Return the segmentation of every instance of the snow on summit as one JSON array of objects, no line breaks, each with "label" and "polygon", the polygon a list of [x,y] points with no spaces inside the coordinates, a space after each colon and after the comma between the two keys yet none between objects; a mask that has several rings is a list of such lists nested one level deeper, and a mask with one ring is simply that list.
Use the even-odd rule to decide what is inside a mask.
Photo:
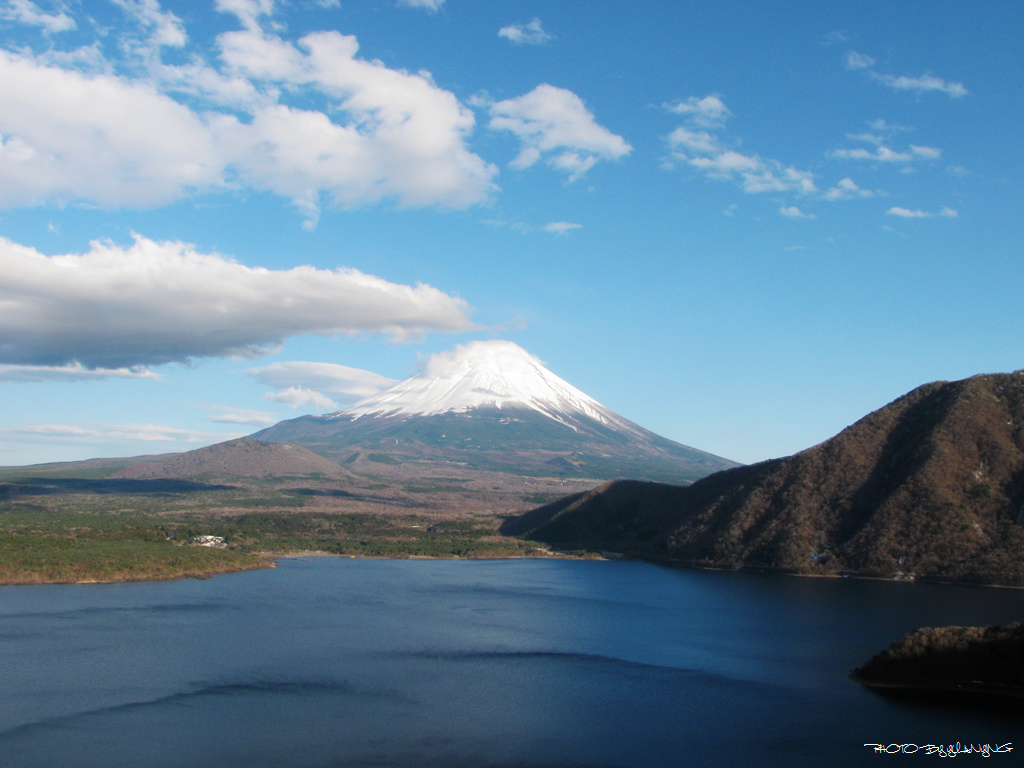
[{"label": "snow on summit", "polygon": [[422,372],[356,404],[336,415],[378,415],[382,416],[423,415],[465,411],[476,407],[527,407],[565,424],[581,414],[604,423],[619,423],[625,421],[590,397],[547,370],[542,361],[512,342],[501,340],[472,342],[432,356],[424,364]]}]

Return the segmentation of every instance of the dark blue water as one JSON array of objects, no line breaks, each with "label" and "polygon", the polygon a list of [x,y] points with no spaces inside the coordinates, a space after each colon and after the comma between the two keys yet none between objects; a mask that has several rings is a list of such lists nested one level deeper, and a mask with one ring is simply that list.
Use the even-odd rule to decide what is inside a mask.
[{"label": "dark blue water", "polygon": [[1024,751],[1024,721],[1017,715],[891,701],[847,680],[846,673],[903,633],[923,625],[1004,623],[1024,618],[1024,592],[1009,590],[848,580],[824,580],[679,570],[638,563],[525,560],[495,561],[401,561],[316,558],[284,561],[276,569],[175,583],[0,587],[0,766],[66,767],[449,766],[453,768],[532,766],[853,766],[932,761],[924,755],[876,755],[863,743],[1008,743],[1021,736],[1020,750],[987,758],[993,765],[1011,765]]}]

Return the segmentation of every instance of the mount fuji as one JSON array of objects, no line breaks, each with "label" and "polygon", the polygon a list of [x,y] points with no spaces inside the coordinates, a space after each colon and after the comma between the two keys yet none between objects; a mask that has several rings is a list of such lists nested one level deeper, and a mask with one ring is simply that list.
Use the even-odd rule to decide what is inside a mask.
[{"label": "mount fuji", "polygon": [[479,341],[431,357],[417,374],[338,413],[293,418],[249,436],[255,440],[296,444],[345,466],[375,464],[378,468],[399,466],[430,472],[454,468],[496,471],[516,475],[597,479],[631,478],[685,484],[737,463],[656,435],[619,415],[549,371],[540,360],[510,341]]}]

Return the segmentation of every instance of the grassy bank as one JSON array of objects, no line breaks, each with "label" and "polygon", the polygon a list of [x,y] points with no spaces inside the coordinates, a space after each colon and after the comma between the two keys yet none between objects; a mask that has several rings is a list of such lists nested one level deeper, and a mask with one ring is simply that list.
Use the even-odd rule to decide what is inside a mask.
[{"label": "grassy bank", "polygon": [[269,559],[255,553],[176,545],[166,542],[121,538],[75,538],[25,534],[2,534],[0,538],[0,584],[19,584],[139,581],[199,577],[263,567],[269,564]]},{"label": "grassy bank", "polygon": [[[467,493],[451,478],[418,478],[414,487],[354,479],[341,483],[324,477],[255,477],[123,478],[113,474],[121,465],[102,463],[0,469],[0,584],[171,579],[204,576],[265,566],[276,555],[310,552],[366,557],[516,557],[537,554],[539,545],[499,534],[502,504],[528,507],[530,503],[511,492],[499,493],[498,508],[482,506],[483,489]],[[216,536],[223,547],[198,546],[203,536]],[[517,487],[515,493],[535,493],[535,486]]]},{"label": "grassy bank", "polygon": [[[498,518],[438,520],[413,514],[387,515],[283,509],[240,511],[227,515],[220,511],[154,512],[122,511],[75,511],[65,506],[61,509],[0,507],[0,584],[111,582],[201,577],[268,566],[273,556],[306,551],[365,557],[517,557],[536,553],[536,545],[497,535]],[[216,536],[224,542],[222,547],[198,546],[201,536]]]}]

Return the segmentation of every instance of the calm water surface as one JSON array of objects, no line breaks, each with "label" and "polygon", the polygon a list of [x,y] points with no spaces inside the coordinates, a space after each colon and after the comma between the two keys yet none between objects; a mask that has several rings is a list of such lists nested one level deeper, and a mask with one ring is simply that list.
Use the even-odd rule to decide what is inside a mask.
[{"label": "calm water surface", "polygon": [[846,673],[905,632],[923,625],[1004,623],[1024,618],[1024,591],[936,585],[808,579],[672,569],[639,563],[525,560],[491,561],[402,561],[315,558],[282,561],[277,568],[198,581],[105,585],[0,587],[0,766],[59,767],[248,767],[450,766],[454,768],[510,768],[514,766],[855,766],[930,763],[939,757],[873,754],[863,743],[1020,743],[1014,753],[986,758],[993,766],[1016,764],[1024,750],[1024,722],[1020,716],[892,702],[847,680]]}]

